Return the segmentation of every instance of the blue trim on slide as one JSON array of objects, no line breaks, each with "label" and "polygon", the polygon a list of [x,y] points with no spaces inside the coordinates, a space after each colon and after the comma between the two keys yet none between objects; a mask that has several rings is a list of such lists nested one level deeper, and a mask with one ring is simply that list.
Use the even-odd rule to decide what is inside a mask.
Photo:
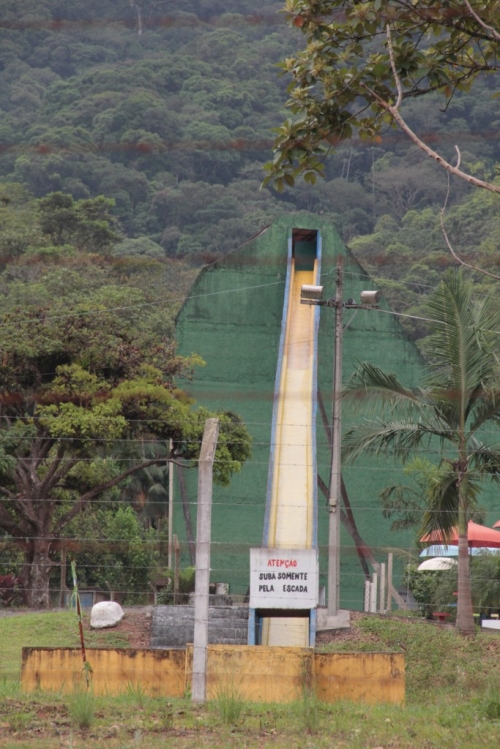
[{"label": "blue trim on slide", "polygon": [[263,533],[262,547],[268,547],[269,543],[269,531],[271,510],[276,441],[277,419],[279,404],[279,395],[283,362],[283,357],[286,333],[291,280],[292,256],[292,230],[290,230],[288,241],[287,270],[280,340],[278,354],[278,359],[274,391],[274,397],[272,423],[270,453],[269,467],[266,496],[266,506]]},{"label": "blue trim on slide", "polygon": [[[317,438],[316,434],[317,426],[317,395],[318,387],[317,383],[318,347],[318,338],[320,318],[320,307],[316,306],[314,310],[314,328],[313,351],[313,363],[312,400],[312,454],[313,464],[312,468],[314,480],[313,481],[313,521],[312,544],[313,548],[317,547],[318,539],[318,498],[317,475]],[[317,235],[317,249],[316,253],[317,261],[317,267],[315,284],[320,286],[321,276],[322,250],[322,238],[319,229]]]}]

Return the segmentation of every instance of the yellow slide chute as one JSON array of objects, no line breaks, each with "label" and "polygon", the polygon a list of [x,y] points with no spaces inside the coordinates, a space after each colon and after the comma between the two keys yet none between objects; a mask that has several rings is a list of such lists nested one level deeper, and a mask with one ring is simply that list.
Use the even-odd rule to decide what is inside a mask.
[{"label": "yellow slide chute", "polygon": [[[316,283],[316,262],[313,270],[296,270],[292,259],[290,286],[276,424],[271,507],[269,519],[268,547],[291,549],[311,548],[313,540],[314,504],[314,486],[316,479],[314,468],[313,443],[314,328],[314,307],[300,304],[301,285]],[[284,618],[263,619],[262,645],[280,645],[308,647],[309,643],[309,622],[307,618],[288,617]]]}]

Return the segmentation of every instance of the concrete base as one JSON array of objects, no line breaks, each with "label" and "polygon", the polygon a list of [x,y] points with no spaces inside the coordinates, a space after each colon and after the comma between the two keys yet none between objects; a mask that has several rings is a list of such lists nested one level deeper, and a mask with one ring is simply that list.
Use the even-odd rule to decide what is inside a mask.
[{"label": "concrete base", "polygon": [[318,607],[317,612],[317,631],[335,630],[344,629],[350,629],[350,610],[339,610],[337,616],[328,616],[327,609],[326,607]]}]

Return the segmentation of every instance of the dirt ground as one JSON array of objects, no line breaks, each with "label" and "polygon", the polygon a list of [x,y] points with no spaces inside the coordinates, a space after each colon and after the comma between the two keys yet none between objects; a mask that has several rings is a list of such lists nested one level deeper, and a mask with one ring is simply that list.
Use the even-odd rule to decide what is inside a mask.
[{"label": "dirt ground", "polygon": [[318,632],[316,638],[316,645],[323,645],[331,643],[350,642],[355,642],[360,639],[366,639],[366,634],[362,637],[356,626],[352,626],[364,616],[361,612],[351,611],[351,627],[349,630],[344,629],[340,630]]},{"label": "dirt ground", "polygon": [[[152,623],[152,615],[151,613],[152,607],[136,608],[124,608],[125,616],[112,630],[124,635],[128,638],[130,648],[147,648],[150,646]],[[87,620],[85,628],[90,631],[90,625]]]},{"label": "dirt ground", "polygon": [[[129,608],[125,609],[125,617],[113,630],[126,635],[130,643],[130,647],[137,648],[146,648],[150,646],[151,631],[152,621],[151,610],[148,606],[148,610],[137,610]],[[323,632],[317,634],[317,645],[340,642],[355,641],[360,639],[361,635],[356,627],[351,627],[351,630],[343,630]],[[361,612],[352,612],[351,617],[351,623],[362,617]],[[364,637],[366,640],[366,633]]]}]

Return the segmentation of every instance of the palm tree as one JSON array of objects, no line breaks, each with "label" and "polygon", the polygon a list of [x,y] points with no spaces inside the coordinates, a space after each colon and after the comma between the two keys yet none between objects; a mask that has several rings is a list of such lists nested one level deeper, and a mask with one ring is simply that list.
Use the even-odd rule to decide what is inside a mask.
[{"label": "palm tree", "polygon": [[475,300],[472,283],[463,271],[448,270],[427,304],[431,333],[426,343],[428,366],[423,386],[413,389],[404,387],[395,376],[367,363],[361,364],[346,386],[346,393],[357,398],[364,408],[375,408],[374,417],[364,419],[349,430],[344,439],[344,457],[354,460],[363,453],[392,455],[403,462],[431,446],[440,453],[439,468],[428,492],[421,532],[439,530],[446,539],[453,527],[458,526],[459,540],[457,615],[456,626],[461,633],[474,632],[468,549],[467,524],[476,507],[480,484],[488,476],[497,482],[500,478],[500,447],[494,443],[484,443],[485,425],[500,426],[500,365],[496,352],[500,326],[500,309],[492,298]]},{"label": "palm tree", "polygon": [[[146,529],[153,527],[159,530],[168,515],[168,506],[169,502],[168,487],[170,464],[152,465],[135,473],[123,492],[123,499],[129,503],[138,514]],[[163,442],[144,442],[141,446],[141,456],[143,460],[164,457],[168,454],[168,445]]]}]

